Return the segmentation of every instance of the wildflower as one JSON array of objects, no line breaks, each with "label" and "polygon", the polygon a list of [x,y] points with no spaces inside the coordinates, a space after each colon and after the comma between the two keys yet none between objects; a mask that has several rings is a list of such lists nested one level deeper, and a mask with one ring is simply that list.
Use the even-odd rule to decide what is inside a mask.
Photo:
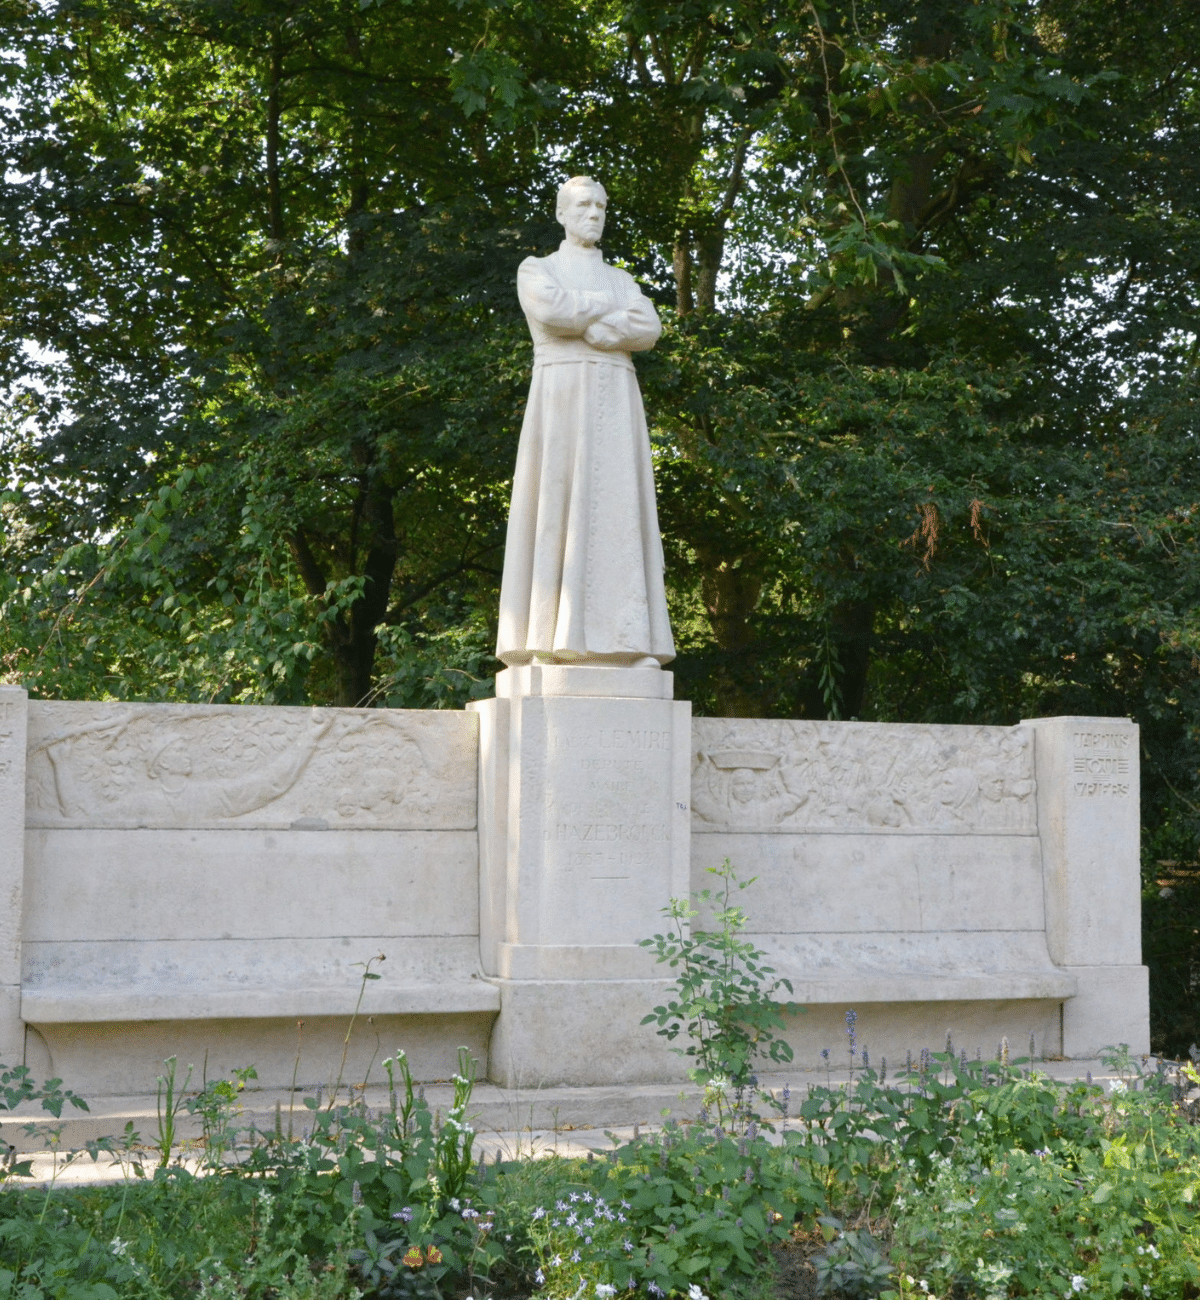
[{"label": "wildflower", "polygon": [[830,1055],[829,1049],[824,1047],[821,1051],[821,1056],[824,1062],[828,1063]]},{"label": "wildflower", "polygon": [[572,1192],[568,1194],[568,1199],[572,1204],[577,1203],[580,1199],[579,1193]]},{"label": "wildflower", "polygon": [[352,1187],[352,1204],[355,1206],[361,1206],[363,1202],[362,1190],[358,1181],[354,1181]]},{"label": "wildflower", "polygon": [[557,1254],[552,1257],[551,1262],[552,1267],[559,1267],[562,1262],[562,1256]]},{"label": "wildflower", "polygon": [[1071,1279],[1071,1288],[1073,1292],[1080,1293],[1086,1290],[1086,1282],[1083,1276],[1079,1275],[1073,1275]]},{"label": "wildflower", "polygon": [[586,1203],[592,1203],[593,1197],[589,1191],[584,1191],[581,1195],[580,1199]]},{"label": "wildflower", "polygon": [[479,1212],[471,1207],[465,1207],[461,1213],[461,1217],[465,1220],[471,1220],[479,1218]]},{"label": "wildflower", "polygon": [[426,1250],[426,1262],[430,1264],[437,1264],[442,1262],[443,1258],[442,1252],[435,1245],[429,1245]]},{"label": "wildflower", "polygon": [[689,1300],[708,1300],[705,1294],[699,1286],[695,1284],[690,1284],[688,1291]]},{"label": "wildflower", "polygon": [[1146,1248],[1148,1253],[1156,1260],[1160,1258],[1160,1254],[1156,1247],[1152,1244]]},{"label": "wildflower", "polygon": [[415,1270],[421,1267],[425,1261],[421,1250],[418,1246],[413,1246],[402,1256],[402,1263],[411,1269]]},{"label": "wildflower", "polygon": [[647,1290],[649,1294],[660,1297],[664,1296],[665,1292],[655,1283],[652,1281],[647,1284]]},{"label": "wildflower", "polygon": [[538,1221],[545,1217],[546,1213],[545,1207],[537,1206],[531,1216],[534,1221]]},{"label": "wildflower", "polygon": [[857,1013],[852,1009],[848,1009],[845,1014],[846,1030],[849,1040],[849,1050],[852,1058],[856,1051],[856,1029]]},{"label": "wildflower", "polygon": [[622,1243],[623,1248],[627,1253],[631,1253],[634,1248],[633,1243],[627,1238],[625,1238]]},{"label": "wildflower", "polygon": [[450,1208],[456,1211],[460,1210],[460,1202],[458,1197],[450,1198],[448,1203]]},{"label": "wildflower", "polygon": [[406,1206],[392,1215],[392,1219],[400,1220],[407,1223],[412,1221],[414,1213],[411,1207]]},{"label": "wildflower", "polygon": [[544,1285],[545,1281],[545,1276],[543,1270],[539,1267],[536,1271],[534,1277],[537,1285]]},{"label": "wildflower", "polygon": [[128,1243],[124,1242],[118,1237],[114,1237],[110,1246],[113,1254],[118,1257],[124,1257],[128,1252]]},{"label": "wildflower", "polygon": [[1122,1094],[1128,1091],[1127,1085],[1123,1080],[1118,1079],[1111,1081],[1110,1088],[1110,1093],[1114,1095]]},{"label": "wildflower", "polygon": [[601,1300],[608,1300],[616,1294],[616,1286],[605,1283],[597,1283],[595,1287],[596,1296]]},{"label": "wildflower", "polygon": [[580,1251],[577,1249],[571,1253],[570,1259],[572,1263],[577,1263],[581,1261],[581,1256]]}]

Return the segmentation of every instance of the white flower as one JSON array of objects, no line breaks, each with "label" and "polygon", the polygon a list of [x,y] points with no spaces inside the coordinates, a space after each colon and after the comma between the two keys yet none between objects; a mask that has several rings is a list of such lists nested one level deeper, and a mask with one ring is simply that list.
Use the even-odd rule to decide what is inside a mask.
[{"label": "white flower", "polygon": [[596,1296],[601,1300],[608,1300],[616,1294],[616,1288],[613,1284],[597,1283],[595,1287]]},{"label": "white flower", "polygon": [[118,1237],[114,1237],[111,1243],[111,1250],[115,1256],[121,1257],[127,1254],[128,1250],[128,1243],[124,1242]]},{"label": "white flower", "polygon": [[695,1284],[690,1284],[688,1292],[689,1300],[708,1300],[701,1288]]},{"label": "white flower", "polygon": [[1082,1275],[1072,1275],[1071,1284],[1072,1291],[1079,1293],[1086,1290],[1086,1281]]},{"label": "white flower", "polygon": [[1152,1244],[1146,1248],[1148,1253],[1155,1259],[1159,1259],[1160,1255],[1156,1247]]},{"label": "white flower", "polygon": [[[1123,1080],[1117,1079],[1110,1082],[1110,1094],[1115,1095],[1124,1093],[1128,1091],[1127,1085]],[[1074,1285],[1074,1278],[1071,1284]]]}]

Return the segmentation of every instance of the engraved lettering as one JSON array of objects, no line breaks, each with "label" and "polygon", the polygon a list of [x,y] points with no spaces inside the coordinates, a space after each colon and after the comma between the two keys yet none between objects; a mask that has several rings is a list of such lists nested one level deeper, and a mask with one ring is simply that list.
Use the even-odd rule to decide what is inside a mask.
[{"label": "engraved lettering", "polygon": [[1074,793],[1079,797],[1129,797],[1130,787],[1128,783],[1122,783],[1106,781],[1095,781],[1091,782],[1074,782]]},{"label": "engraved lettering", "polygon": [[671,840],[670,829],[666,825],[654,823],[626,824],[614,823],[558,823],[542,832],[546,842],[591,843],[644,842],[665,843]]},{"label": "engraved lettering", "polygon": [[670,749],[670,732],[655,730],[607,729],[600,732],[600,748],[605,749],[635,749],[665,751]]},{"label": "engraved lettering", "polygon": [[1131,733],[1127,731],[1102,732],[1080,731],[1073,734],[1073,741],[1075,748],[1095,748],[1115,750],[1124,750],[1129,748],[1131,740]]}]

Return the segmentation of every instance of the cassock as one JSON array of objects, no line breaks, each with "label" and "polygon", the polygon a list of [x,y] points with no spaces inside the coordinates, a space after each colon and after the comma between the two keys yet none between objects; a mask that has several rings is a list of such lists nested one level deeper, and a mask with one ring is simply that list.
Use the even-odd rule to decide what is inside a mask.
[{"label": "cassock", "polygon": [[652,348],[662,330],[656,311],[629,273],[605,263],[599,249],[565,244],[546,258],[527,258],[518,269],[518,291],[534,343],[534,367],[515,468],[502,580],[497,656],[508,665],[527,664],[535,654],[563,662],[594,659],[618,663],[648,656],[665,663],[675,657],[664,591],[662,543],[657,519],[649,439],[631,352]]}]

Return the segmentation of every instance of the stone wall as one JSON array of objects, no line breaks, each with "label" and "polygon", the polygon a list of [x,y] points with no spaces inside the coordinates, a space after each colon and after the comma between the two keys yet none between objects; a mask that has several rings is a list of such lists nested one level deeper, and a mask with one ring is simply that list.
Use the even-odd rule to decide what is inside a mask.
[{"label": "stone wall", "polygon": [[[940,1046],[948,1029],[961,1045],[990,1052],[1001,1034],[1053,1054],[1086,1055],[1113,1040],[1147,1051],[1146,984],[1138,926],[1136,727],[1119,719],[1051,719],[1005,728],[696,719],[668,699],[501,698],[468,713],[30,702],[17,689],[0,687],[0,875],[10,903],[0,935],[0,1052],[92,1094],[147,1088],[170,1054],[215,1076],[253,1061],[263,1083],[324,1083],[340,1058],[347,1021],[364,993],[346,1076],[359,1078],[373,1055],[405,1048],[421,1077],[447,1077],[463,1043],[504,1082],[615,1082],[677,1075],[680,1065],[637,1020],[661,995],[661,977],[632,941],[659,928],[658,909],[687,877],[687,755],[690,759],[690,872],[694,890],[725,857],[757,882],[745,895],[752,934],[809,1009],[789,1029],[801,1063],[840,1043],[845,1009],[857,1009],[860,1038],[877,1054]],[[664,804],[655,886],[609,894],[649,850],[624,845],[619,872],[554,828],[625,823],[648,797]],[[656,735],[650,766],[614,768],[598,737]]]}]

